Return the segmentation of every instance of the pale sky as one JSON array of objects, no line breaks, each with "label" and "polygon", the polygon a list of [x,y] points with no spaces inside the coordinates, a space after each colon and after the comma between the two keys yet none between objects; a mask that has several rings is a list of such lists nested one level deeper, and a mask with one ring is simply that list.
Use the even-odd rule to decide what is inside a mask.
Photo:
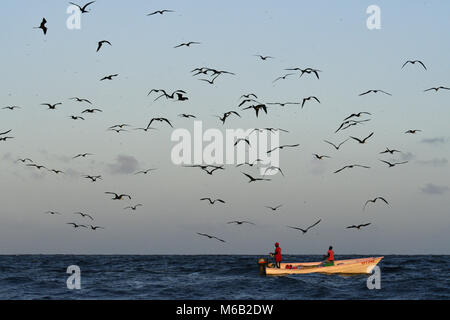
[{"label": "pale sky", "polygon": [[[449,254],[450,232],[450,129],[450,91],[423,92],[430,87],[450,86],[448,55],[450,48],[446,33],[450,28],[449,1],[357,1],[313,3],[306,1],[225,1],[96,1],[82,17],[80,30],[69,30],[66,26],[68,1],[2,1],[4,15],[0,21],[1,49],[0,106],[18,105],[22,108],[12,111],[0,109],[0,133],[12,129],[13,139],[0,143],[0,254],[40,253],[135,254],[267,254],[278,241],[285,254],[320,254],[333,244],[336,254]],[[198,169],[178,167],[169,158],[174,144],[170,139],[173,129],[161,123],[154,123],[158,130],[145,133],[133,130],[119,134],[105,130],[110,126],[123,123],[142,128],[154,117],[167,117],[176,127],[193,131],[193,120],[177,117],[181,113],[191,113],[203,122],[204,129],[276,127],[290,131],[281,135],[280,144],[300,144],[299,148],[280,151],[280,165],[285,175],[272,176],[272,181],[249,183],[242,171],[258,176],[255,168],[228,166],[210,176]],[[256,118],[253,110],[240,111],[239,96],[254,92],[261,102],[298,102],[311,95],[317,96],[322,103],[308,102],[303,109],[299,105],[273,106]],[[204,66],[230,71],[237,75],[221,75],[212,86],[192,76],[191,69]],[[146,96],[151,88],[187,91],[188,101],[176,102]],[[344,117],[359,111],[371,112],[370,121],[334,134]],[[75,230],[66,222],[91,223],[73,214],[79,210],[91,214],[104,230]],[[273,79],[290,72],[284,68],[310,67],[320,69],[320,81],[311,75],[292,76],[272,84]],[[368,30],[366,7],[374,4],[381,8],[381,30]],[[64,175],[36,171],[14,161],[25,156],[49,168],[66,171]],[[338,151],[322,141],[342,142],[350,136],[364,137],[373,134],[364,146],[351,139]],[[214,116],[230,110],[237,110],[243,118],[230,117],[224,125]],[[85,121],[70,120],[69,115],[78,115],[87,108],[103,109],[99,114],[83,114]],[[106,191],[131,194],[132,200],[112,201]],[[319,219],[323,221],[304,235],[286,226],[308,227]],[[369,165],[370,169],[357,168],[334,174],[342,166],[354,163]],[[384,196],[391,205],[377,202],[362,210],[365,200]],[[199,200],[204,197],[222,198],[226,203],[212,206]],[[378,159],[410,162],[390,169]],[[93,183],[83,178],[84,174],[102,174],[103,180]],[[372,222],[367,229],[347,230],[347,225]],[[93,101],[93,106],[68,100],[75,95]],[[370,89],[386,90],[393,96],[380,94],[358,95]],[[197,232],[210,234],[228,241],[224,243],[198,236]],[[252,221],[255,225],[232,225],[226,223],[235,219]],[[406,60],[422,60],[428,71],[417,64],[401,67]],[[55,111],[49,111],[40,103],[64,103]],[[44,16],[48,20],[46,36],[37,28]],[[386,147],[402,150],[402,154],[380,155]],[[170,9],[176,12],[150,16],[145,15],[159,9]],[[177,44],[198,40],[199,45],[174,49]],[[150,168],[159,169],[147,175],[133,175],[137,171]],[[96,51],[99,40],[108,40],[113,44]],[[138,203],[144,206],[131,213],[123,208]],[[113,81],[99,81],[104,75],[119,73]],[[311,153],[327,154],[332,158],[319,161]],[[86,159],[72,159],[77,153],[94,153]],[[284,204],[275,214],[264,207]],[[403,134],[408,129],[422,129],[415,135]],[[62,212],[61,216],[45,215],[49,210]],[[256,54],[274,56],[263,62]]]}]

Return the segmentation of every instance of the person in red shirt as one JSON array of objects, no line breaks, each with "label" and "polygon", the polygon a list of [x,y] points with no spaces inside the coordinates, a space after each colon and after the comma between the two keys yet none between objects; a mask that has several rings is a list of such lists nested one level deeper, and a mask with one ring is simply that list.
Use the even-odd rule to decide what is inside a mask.
[{"label": "person in red shirt", "polygon": [[279,244],[277,241],[275,244],[275,252],[271,253],[269,253],[275,257],[275,266],[278,268],[280,268],[280,264],[282,260],[281,251],[281,247],[280,249]]},{"label": "person in red shirt", "polygon": [[333,248],[334,247],[330,246],[328,252],[327,250],[327,255],[325,256],[326,260],[323,264],[323,266],[333,266],[334,264],[334,253]]}]

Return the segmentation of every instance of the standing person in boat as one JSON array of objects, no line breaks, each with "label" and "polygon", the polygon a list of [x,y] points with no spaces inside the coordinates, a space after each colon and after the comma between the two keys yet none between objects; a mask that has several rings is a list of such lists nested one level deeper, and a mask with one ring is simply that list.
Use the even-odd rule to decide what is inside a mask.
[{"label": "standing person in boat", "polygon": [[334,247],[330,246],[328,252],[327,250],[327,255],[325,257],[326,260],[324,261],[323,266],[333,266],[334,264],[334,253],[333,248]]},{"label": "standing person in boat", "polygon": [[280,249],[279,244],[277,241],[275,244],[275,252],[269,254],[272,256],[275,256],[275,264],[276,268],[280,268],[280,264],[282,260],[281,251],[281,247]]}]

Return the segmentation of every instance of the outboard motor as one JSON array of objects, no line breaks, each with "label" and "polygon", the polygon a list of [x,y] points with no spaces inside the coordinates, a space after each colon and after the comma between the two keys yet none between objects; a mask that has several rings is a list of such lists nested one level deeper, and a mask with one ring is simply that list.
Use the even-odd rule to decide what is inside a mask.
[{"label": "outboard motor", "polygon": [[268,266],[268,262],[267,259],[263,258],[258,259],[259,271],[261,275],[266,275],[266,267]]}]

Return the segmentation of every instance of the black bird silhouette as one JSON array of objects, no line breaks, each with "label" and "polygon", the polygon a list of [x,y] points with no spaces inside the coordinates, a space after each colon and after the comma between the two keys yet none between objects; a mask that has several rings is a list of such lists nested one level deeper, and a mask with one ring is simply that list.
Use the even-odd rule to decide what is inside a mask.
[{"label": "black bird silhouette", "polygon": [[319,104],[320,103],[319,99],[317,97],[313,96],[308,96],[310,97],[303,98],[302,105],[302,109],[304,106],[306,101],[308,101],[312,99],[316,100]]},{"label": "black bird silhouette", "polygon": [[[211,175],[212,175],[213,172],[217,170],[224,170],[223,165],[222,166],[208,165],[184,165],[184,167],[200,168],[202,170],[206,172]],[[209,169],[211,166],[212,170],[210,171],[208,171],[208,167]]]},{"label": "black bird silhouette", "polygon": [[257,159],[255,160],[251,163],[247,162],[241,163],[236,165],[236,167],[239,167],[243,165],[247,165],[251,167],[255,165],[256,163],[261,162],[263,161],[261,159]]},{"label": "black bird silhouette", "polygon": [[153,121],[165,122],[171,126],[173,128],[172,124],[171,123],[168,119],[164,118],[152,118],[147,127],[147,129],[149,129]]},{"label": "black bird silhouette", "polygon": [[213,78],[211,79],[199,79],[199,81],[203,81],[207,82],[212,85],[214,84],[214,82],[218,77],[218,75]]},{"label": "black bird silhouette", "polygon": [[271,179],[263,178],[255,178],[250,175],[243,172],[240,172],[246,176],[250,179],[249,182],[249,183],[259,181],[271,181]]},{"label": "black bird silhouette", "polygon": [[42,29],[42,30],[44,34],[45,35],[46,35],[48,28],[46,26],[47,20],[44,18],[43,18],[41,23],[39,27],[34,27],[34,29]]},{"label": "black bird silhouette", "polygon": [[177,116],[184,118],[195,118],[197,117],[191,114],[187,114],[183,113],[184,114],[180,114]]},{"label": "black bird silhouette", "polygon": [[48,211],[46,212],[45,213],[45,214],[56,215],[61,215],[61,213],[53,211]]},{"label": "black bird silhouette", "polygon": [[277,147],[274,148],[268,151],[267,150],[267,154],[268,154],[278,149],[283,150],[281,149],[288,148],[298,147],[301,144],[294,144],[292,145],[284,145]]},{"label": "black bird silhouette", "polygon": [[101,180],[102,180],[102,176],[100,175],[93,176],[91,175],[84,175],[83,177],[87,179],[89,179],[93,182],[95,182],[100,179]]},{"label": "black bird silhouette", "polygon": [[71,4],[76,6],[80,9],[81,13],[87,13],[91,11],[87,11],[86,8],[90,5],[94,3],[96,1],[92,1],[87,3],[83,6],[82,7],[77,4],[76,4],[72,2],[68,2]]},{"label": "black bird silhouette", "polygon": [[109,80],[114,80],[111,78],[116,77],[120,74],[114,74],[106,76],[101,79],[100,80],[100,81]]},{"label": "black bird silhouette", "polygon": [[384,202],[388,205],[389,205],[388,201],[384,198],[379,196],[380,197],[373,198],[375,199],[370,199],[365,202],[363,209],[364,210],[368,203],[373,202],[371,203],[375,203],[378,200],[382,200]]},{"label": "black bird silhouette", "polygon": [[363,114],[366,114],[371,115],[371,113],[367,112],[360,112],[356,113],[353,113],[342,121],[345,121],[353,117],[359,117]]},{"label": "black bird silhouette", "polygon": [[319,78],[318,72],[321,72],[321,70],[310,68],[302,69],[298,67],[294,68],[288,68],[284,70],[299,71],[301,72],[300,77],[305,73],[309,74],[314,73],[318,80]]},{"label": "black bird silhouette", "polygon": [[301,103],[298,102],[275,102],[271,103],[265,103],[268,105],[281,105],[279,106],[283,107],[287,105],[297,105]]},{"label": "black bird silhouette", "polygon": [[116,193],[112,192],[105,192],[105,194],[110,194],[114,195],[114,199],[113,197],[112,200],[121,200],[126,197],[130,199],[131,201],[131,196],[126,194],[120,194],[120,195]]},{"label": "black bird silhouette", "polygon": [[362,165],[355,164],[353,165],[347,165],[340,169],[339,169],[333,173],[338,173],[343,170],[347,168],[352,168],[356,167],[367,168],[367,169],[371,167]]},{"label": "black bird silhouette", "polygon": [[11,129],[5,132],[0,133],[0,137],[2,135],[5,135],[11,132],[13,130]]},{"label": "black bird silhouette", "polygon": [[286,226],[293,229],[299,230],[303,232],[303,234],[307,233],[307,231],[315,226],[321,222],[321,219],[320,219],[312,225],[308,227],[305,229],[303,229],[298,227]]},{"label": "black bird silhouette", "polygon": [[92,109],[86,109],[80,113],[83,113],[81,114],[86,113],[92,113],[99,112],[103,112],[103,111],[99,109],[95,109],[96,108]]},{"label": "black bird silhouette", "polygon": [[395,163],[387,162],[389,161],[379,160],[380,161],[385,163],[388,164],[389,167],[394,167],[395,165],[404,164],[408,163],[408,161],[399,162]]},{"label": "black bird silhouette", "polygon": [[208,200],[211,205],[215,204],[216,202],[225,203],[225,201],[221,199],[215,199],[213,200],[212,198],[208,197],[206,198],[201,198],[200,201]]},{"label": "black bird silhouette", "polygon": [[3,109],[7,109],[13,111],[15,109],[20,109],[20,107],[18,106],[7,106],[2,108]]},{"label": "black bird silhouette", "polygon": [[435,90],[435,92],[436,92],[441,89],[448,90],[450,90],[450,88],[448,87],[441,86],[437,87],[434,87],[424,90],[424,92],[431,91],[431,90]]},{"label": "black bird silhouette", "polygon": [[270,166],[266,168],[263,175],[264,176],[266,175],[267,171],[271,170],[275,170],[280,172],[282,175],[283,177],[284,175],[284,174],[280,167],[274,166]]},{"label": "black bird silhouette", "polygon": [[0,141],[3,141],[4,142],[8,140],[9,139],[14,139],[14,137],[7,136],[5,137],[0,137]]},{"label": "black bird silhouette", "polygon": [[131,211],[135,211],[138,209],[136,208],[144,205],[141,204],[135,204],[137,205],[125,207],[124,210],[129,209],[133,210]]},{"label": "black bird silhouette", "polygon": [[275,57],[269,56],[255,55],[253,55],[259,57],[261,60],[272,59]]},{"label": "black bird silhouette", "polygon": [[265,206],[265,208],[271,209],[272,211],[276,211],[281,207],[282,207],[281,203],[280,205],[278,205],[274,207],[269,206]]},{"label": "black bird silhouette", "polygon": [[226,241],[217,237],[202,233],[198,233],[197,231],[197,234],[202,236],[207,237],[210,239],[215,239],[217,240],[225,243]]},{"label": "black bird silhouette", "polygon": [[241,100],[243,98],[250,99],[251,95],[252,96],[256,99],[259,98],[253,93],[248,93],[250,94],[245,94],[240,97]]},{"label": "black bird silhouette", "polygon": [[374,132],[373,132],[370,134],[362,140],[358,138],[352,136],[349,138],[351,138],[357,141],[361,144],[364,144],[367,140],[368,139],[372,136],[373,136]]},{"label": "black bird silhouette", "polygon": [[193,76],[196,76],[200,74],[208,75],[208,73],[211,69],[206,67],[202,67],[200,68],[196,68],[190,71],[192,72],[190,73],[195,72],[197,73],[193,74]]},{"label": "black bird silhouette", "polygon": [[74,223],[72,222],[73,223],[68,223],[66,224],[73,225],[74,228],[77,228],[82,227],[87,228],[87,226],[79,224]]},{"label": "black bird silhouette", "polygon": [[236,221],[231,221],[226,224],[234,224],[241,225],[246,223],[249,224],[256,225],[253,223],[248,221],[244,221],[234,220]]},{"label": "black bird silhouette", "polygon": [[240,138],[239,139],[238,138],[234,144],[235,147],[239,142],[243,141],[246,142],[250,147],[250,141],[248,139]]},{"label": "black bird silhouette", "polygon": [[151,93],[156,92],[156,93],[161,92],[165,93],[167,92],[163,89],[151,89],[147,95],[148,97]]},{"label": "black bird silhouette", "polygon": [[305,73],[309,74],[314,73],[316,76],[318,80],[319,78],[319,74],[317,73],[322,71],[321,70],[309,68],[307,68],[299,71],[301,71],[300,77]]},{"label": "black bird silhouette", "polygon": [[153,168],[152,168],[150,169],[144,170],[136,172],[135,175],[140,174],[145,174],[145,175],[152,171],[158,170]]},{"label": "black bird silhouette", "polygon": [[324,159],[322,158],[330,158],[332,157],[325,155],[314,154],[316,153],[313,154],[317,159],[322,160]]},{"label": "black bird silhouette", "polygon": [[28,164],[25,166],[33,167],[37,168],[39,170],[43,169],[47,169],[48,170],[48,168],[46,168],[46,167],[42,165],[32,164]]},{"label": "black bird silhouette", "polygon": [[276,83],[275,82],[283,79],[284,81],[288,76],[293,75],[295,74],[293,73],[289,73],[287,74],[283,75],[285,76],[281,76],[272,81],[272,83]]},{"label": "black bird silhouette", "polygon": [[19,161],[23,163],[28,162],[26,161],[31,162],[32,162],[34,161],[29,158],[23,158],[25,159],[20,159],[16,160],[16,162],[20,162]]},{"label": "black bird silhouette", "polygon": [[356,225],[352,225],[345,228],[349,229],[354,228],[360,230],[361,227],[365,227],[371,224],[372,223],[366,223],[364,224]]},{"label": "black bird silhouette", "polygon": [[124,129],[118,128],[120,129],[114,128],[109,128],[106,130],[115,131],[116,133],[125,132],[128,130]]},{"label": "black bird silhouette", "polygon": [[81,157],[85,158],[86,157],[90,155],[94,155],[90,153],[82,153],[80,154],[79,154],[73,157],[72,159],[75,159]]},{"label": "black bird silhouette", "polygon": [[63,104],[61,103],[52,104],[48,103],[44,103],[40,105],[48,106],[48,110],[56,110],[56,106],[61,105]]},{"label": "black bird silhouette", "polygon": [[190,71],[193,72],[197,72],[192,76],[196,76],[200,74],[208,75],[208,72],[212,72],[213,75],[218,74],[213,71],[214,69],[206,67],[202,67],[200,68],[196,68]]},{"label": "black bird silhouette", "polygon": [[240,107],[246,103],[250,102],[254,102],[260,104],[260,102],[251,98],[246,98],[248,99],[244,99],[243,101],[239,102],[241,103],[237,106]]},{"label": "black bird silhouette", "polygon": [[186,94],[187,93],[183,90],[176,90],[170,94],[168,94],[165,90],[161,89],[157,89],[159,90],[152,89],[149,93],[149,95],[152,91],[159,92],[163,92],[161,95],[154,99],[154,102],[162,97],[164,97],[167,99],[175,99],[175,95],[177,95],[177,100],[188,100],[188,98],[183,96],[182,94]]},{"label": "black bird silhouette", "polygon": [[151,16],[156,14],[160,14],[161,15],[167,12],[176,12],[172,10],[163,9],[165,10],[158,10],[153,12],[149,14],[147,14],[147,16]]},{"label": "black bird silhouette", "polygon": [[96,52],[98,52],[102,47],[104,43],[105,45],[105,43],[110,45],[111,47],[112,45],[109,41],[105,40],[102,40],[98,42],[98,46]]},{"label": "black bird silhouette", "polygon": [[386,150],[382,152],[379,153],[381,154],[388,153],[392,154],[396,152],[401,152],[401,151],[394,149],[392,150],[387,147],[386,146]]},{"label": "black bird silhouette", "polygon": [[267,127],[269,128],[256,128],[251,131],[252,134],[255,131],[261,132],[266,131],[274,132],[275,131],[280,131],[288,133],[289,131],[283,129],[277,128],[271,128]]},{"label": "black bird silhouette", "polygon": [[410,134],[417,134],[415,133],[420,132],[423,130],[415,129],[413,130],[409,130],[404,133],[407,134],[409,133]]},{"label": "black bird silhouette", "polygon": [[409,63],[412,64],[418,63],[423,66],[423,67],[426,71],[427,69],[423,62],[419,60],[410,60],[406,61],[402,66],[402,70],[403,68],[403,67]]},{"label": "black bird silhouette", "polygon": [[91,230],[95,230],[94,231],[98,229],[105,229],[105,228],[100,226],[96,226],[90,225]]},{"label": "black bird silhouette", "polygon": [[74,98],[70,98],[70,100],[76,100],[78,102],[86,102],[90,104],[93,104],[87,99],[76,97],[72,97]]},{"label": "black bird silhouette", "polygon": [[393,95],[389,93],[382,90],[378,90],[379,89],[375,90],[369,90],[363,93],[359,94],[359,96],[361,96],[371,93],[376,93],[380,92],[391,96]]},{"label": "black bird silhouette", "polygon": [[68,117],[71,118],[73,120],[86,120],[82,117],[80,116],[76,116],[72,115]]},{"label": "black bird silhouette", "polygon": [[131,125],[125,124],[116,124],[118,125],[114,125],[110,127],[109,128],[109,129],[120,128],[121,128],[121,129],[125,127],[129,127]]},{"label": "black bird silhouette", "polygon": [[234,114],[238,116],[239,117],[241,117],[239,113],[235,111],[227,111],[229,112],[225,112],[222,117],[218,116],[215,117],[218,117],[222,122],[222,124],[224,124],[227,118],[232,114]]},{"label": "black bird silhouette", "polygon": [[217,75],[227,74],[231,75],[235,75],[235,73],[229,72],[224,70],[220,70],[212,69],[210,68],[208,71],[212,72],[212,76]]},{"label": "black bird silhouette", "polygon": [[64,174],[64,172],[60,170],[52,169],[48,169],[49,172],[52,172],[56,174]]},{"label": "black bird silhouette", "polygon": [[132,130],[141,130],[147,132],[150,130],[158,130],[158,129],[150,127],[146,128],[136,128]]},{"label": "black bird silhouette", "polygon": [[182,94],[184,93],[176,93],[176,97],[177,96],[176,100],[181,101],[185,101],[190,99]]},{"label": "black bird silhouette", "polygon": [[339,150],[339,149],[341,146],[343,144],[351,138],[349,138],[347,139],[336,146],[335,144],[326,140],[323,141],[331,145],[337,150]]},{"label": "black bird silhouette", "polygon": [[210,170],[206,169],[211,166],[206,166],[206,168],[203,166],[201,166],[201,169],[207,173],[208,175],[212,175],[213,173],[214,172],[218,170],[224,170],[223,166],[215,166]]},{"label": "black bird silhouette", "polygon": [[90,218],[88,219],[94,220],[94,219],[91,215],[83,213],[84,212],[76,212],[73,214],[77,214],[84,218],[85,217]]},{"label": "black bird silhouette", "polygon": [[339,127],[335,132],[336,133],[340,130],[344,130],[352,126],[365,122],[370,121],[370,119],[366,119],[364,120],[357,121],[355,120],[347,120],[341,123],[341,125]]},{"label": "black bird silhouette", "polygon": [[183,46],[190,47],[190,45],[195,44],[200,44],[200,42],[190,41],[189,42],[183,43],[180,44],[174,47],[174,48],[178,48]]}]

